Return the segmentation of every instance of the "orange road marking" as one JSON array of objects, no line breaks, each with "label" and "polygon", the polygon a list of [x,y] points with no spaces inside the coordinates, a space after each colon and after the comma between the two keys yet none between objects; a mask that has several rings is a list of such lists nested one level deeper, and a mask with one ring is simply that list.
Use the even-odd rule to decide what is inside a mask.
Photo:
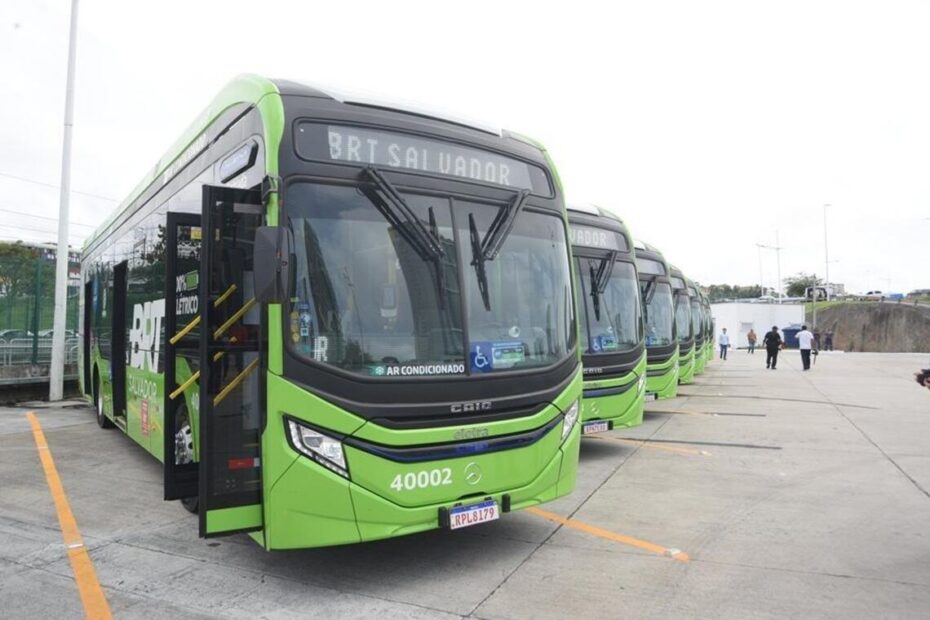
[{"label": "orange road marking", "polygon": [[624,443],[632,444],[647,448],[665,451],[692,456],[713,456],[710,452],[699,450],[654,444],[644,440],[640,440],[616,437],[593,435],[585,436],[586,439],[591,439],[613,441]]},{"label": "orange road marking", "polygon": [[65,545],[87,619],[110,619],[112,616],[107,600],[97,579],[93,565],[82,540],[77,524],[70,507],[39,421],[33,412],[27,412],[27,417],[32,429],[36,446],[56,509]]},{"label": "orange road marking", "polygon": [[530,513],[550,521],[605,539],[631,546],[660,555],[666,556],[682,562],[690,562],[688,554],[678,549],[668,548],[632,537],[602,529],[573,519],[566,519],[555,514],[536,507],[531,507],[525,510]]}]

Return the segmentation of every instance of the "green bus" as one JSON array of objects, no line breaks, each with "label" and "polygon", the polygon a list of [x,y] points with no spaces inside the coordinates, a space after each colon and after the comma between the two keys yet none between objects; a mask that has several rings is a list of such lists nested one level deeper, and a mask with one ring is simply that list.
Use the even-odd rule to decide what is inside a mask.
[{"label": "green bus", "polygon": [[634,244],[635,260],[639,279],[641,299],[643,304],[644,326],[645,335],[644,340],[647,354],[646,391],[646,399],[664,399],[677,397],[679,369],[679,353],[675,315],[675,309],[669,275],[668,265],[660,251],[652,246],[637,240]]},{"label": "green bus", "polygon": [[299,83],[244,75],[227,86],[121,206],[86,243],[82,267],[83,336],[80,381],[102,427],[116,425],[164,464],[164,496],[198,513],[201,537],[245,531],[268,551],[376,540],[438,528],[458,529],[566,495],[574,488],[580,440],[579,413],[583,379],[577,338],[567,216],[557,174],[542,147],[515,134],[381,103],[349,98]]},{"label": "green bus", "polygon": [[583,435],[642,424],[645,393],[647,359],[644,338],[643,315],[631,235],[622,220],[610,212],[595,206],[569,205],[568,213],[576,279],[577,304],[584,377],[584,385],[581,416]]},{"label": "green bus", "polygon": [[693,382],[695,367],[695,337],[692,320],[690,300],[687,281],[680,269],[670,264],[670,277],[672,290],[674,298],[675,318],[679,348],[679,375],[678,380],[680,384],[689,384]]},{"label": "green bus", "polygon": [[711,310],[709,300],[706,294],[698,286],[698,290],[701,300],[703,315],[703,327],[705,334],[706,362],[709,363],[714,359],[715,349],[714,334],[713,334]]},{"label": "green bus", "polygon": [[694,375],[698,375],[703,374],[707,359],[708,341],[704,324],[703,310],[703,306],[697,285],[691,280],[686,278],[686,281],[690,303],[691,311],[692,329],[694,336]]}]

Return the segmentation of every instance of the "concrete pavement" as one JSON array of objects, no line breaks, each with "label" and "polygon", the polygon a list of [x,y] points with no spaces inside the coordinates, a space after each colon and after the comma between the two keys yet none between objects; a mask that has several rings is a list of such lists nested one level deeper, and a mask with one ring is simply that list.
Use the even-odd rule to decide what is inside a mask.
[{"label": "concrete pavement", "polygon": [[[528,512],[505,515],[501,521],[456,532],[442,531],[365,545],[267,554],[244,535],[200,541],[195,518],[174,502],[161,501],[161,466],[117,430],[99,430],[88,407],[35,408],[101,586],[115,617],[424,617],[532,618],[701,617],[927,617],[930,602],[930,391],[917,387],[911,373],[928,364],[928,356],[908,354],[822,354],[811,372],[801,373],[798,352],[785,352],[776,372],[764,369],[764,355],[733,351],[726,363],[715,360],[679,400],[648,403],[644,426],[584,440],[577,491],[541,508],[581,525],[581,529],[558,524]],[[78,617],[84,613],[54,506],[23,408],[0,408],[0,614],[7,618]],[[687,563],[619,541],[623,536],[686,552]]]}]

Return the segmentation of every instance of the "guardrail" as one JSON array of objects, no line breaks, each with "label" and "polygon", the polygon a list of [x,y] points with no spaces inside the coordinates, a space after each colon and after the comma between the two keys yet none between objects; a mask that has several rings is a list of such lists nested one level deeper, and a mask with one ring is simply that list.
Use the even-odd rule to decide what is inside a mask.
[{"label": "guardrail", "polygon": [[[0,385],[47,381],[52,352],[52,338],[40,337],[35,342],[33,338],[17,338],[6,341],[0,338]],[[65,340],[65,379],[77,379],[77,367],[80,351],[80,339],[72,337]]]}]

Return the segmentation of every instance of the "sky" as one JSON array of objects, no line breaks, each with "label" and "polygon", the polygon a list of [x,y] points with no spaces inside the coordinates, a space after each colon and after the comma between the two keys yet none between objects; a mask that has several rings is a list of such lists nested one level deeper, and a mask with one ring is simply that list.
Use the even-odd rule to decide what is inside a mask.
[{"label": "sky", "polygon": [[[930,86],[925,65],[930,54],[930,3],[911,1],[672,1],[543,3],[539,2],[371,2],[331,3],[162,0],[157,3],[82,0],[79,9],[70,239],[78,245],[128,194],[225,83],[242,72],[302,80],[373,93],[505,127],[541,140],[555,158],[569,203],[597,203],[622,217],[636,236],[660,248],[688,276],[700,282],[776,286],[779,254],[781,276],[825,271],[825,213],[830,279],[853,291],[930,288],[927,252],[930,229]],[[0,212],[0,239],[55,240],[57,225],[70,0],[4,0],[0,5]]]}]

